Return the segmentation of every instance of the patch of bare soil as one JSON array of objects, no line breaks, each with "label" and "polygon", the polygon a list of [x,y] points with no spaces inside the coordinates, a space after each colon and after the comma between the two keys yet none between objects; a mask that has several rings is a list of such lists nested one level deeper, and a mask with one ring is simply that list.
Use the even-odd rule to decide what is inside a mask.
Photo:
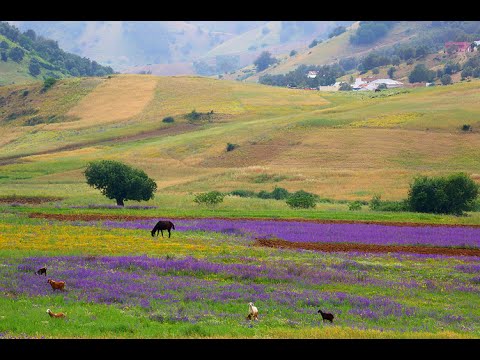
[{"label": "patch of bare soil", "polygon": [[[280,239],[255,239],[254,245],[267,247],[287,249],[300,249],[327,252],[353,252],[382,253],[401,252],[421,254],[432,254],[452,256],[480,256],[480,249],[414,245],[410,246],[404,245],[385,245],[363,244],[344,243],[292,242]],[[128,215],[100,214],[56,214],[30,213],[28,217],[35,218],[40,218],[53,219],[63,221],[95,221],[102,220],[121,221],[158,219],[161,217],[151,217]],[[444,226],[457,227],[466,226],[479,227],[480,225],[466,225],[458,224],[454,225],[442,224],[404,223],[398,222],[386,223],[370,221],[357,221],[323,220],[287,219],[277,220],[268,219],[268,221],[295,221],[325,223],[355,223],[400,226]],[[267,221],[267,219],[234,218],[238,220],[258,220]],[[192,219],[189,217],[178,217],[175,219]],[[227,218],[218,218],[221,219],[229,219]]]},{"label": "patch of bare soil", "polygon": [[56,201],[62,200],[62,198],[54,197],[27,197],[12,196],[8,197],[0,197],[0,203],[10,203],[31,204],[39,204],[47,202]]},{"label": "patch of bare soil", "polygon": [[444,247],[432,246],[421,246],[417,245],[413,246],[401,245],[385,245],[365,244],[343,243],[332,243],[292,242],[280,239],[256,239],[254,245],[268,247],[286,249],[299,249],[326,252],[354,252],[377,253],[383,253],[402,252],[420,254],[429,254],[453,256],[480,256],[480,249]]}]

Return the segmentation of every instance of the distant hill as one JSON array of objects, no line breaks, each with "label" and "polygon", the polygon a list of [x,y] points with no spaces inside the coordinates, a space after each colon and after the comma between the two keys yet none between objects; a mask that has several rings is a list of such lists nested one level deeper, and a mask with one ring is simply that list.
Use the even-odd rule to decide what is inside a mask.
[{"label": "distant hill", "polygon": [[0,22],[0,85],[16,83],[24,83],[43,79],[47,77],[61,78],[71,76],[103,76],[115,73],[112,68],[100,65],[96,62],[80,56],[63,51],[58,45],[56,41],[37,35],[34,31],[30,29],[22,33],[18,28],[6,22]]},{"label": "distant hill", "polygon": [[132,72],[141,71],[146,66],[161,64],[192,63],[194,59],[201,57],[211,49],[225,41],[261,25],[264,21],[162,21],[18,21],[13,23],[22,30],[32,29],[38,33],[58,41],[60,46],[70,52],[93,59],[102,64],[110,66],[119,72]]},{"label": "distant hill", "polygon": [[[323,39],[327,38],[327,33],[340,24],[350,24],[350,21],[271,21],[234,37],[224,42],[210,50],[197,60],[197,62],[204,62],[211,65],[217,65],[218,59],[224,57],[235,57],[238,65],[237,68],[246,66],[250,64],[264,51],[268,51],[276,55],[304,48],[313,40],[318,38]],[[197,73],[204,75],[223,73],[214,67],[212,71],[203,73],[197,68]]]},{"label": "distant hill", "polygon": [[304,47],[315,38],[326,38],[329,31],[339,24],[348,24],[352,21],[136,21],[18,21],[13,23],[23,31],[30,29],[43,36],[53,39],[65,50],[94,60],[103,65],[111,66],[114,70],[125,73],[135,73],[150,72],[155,75],[171,75],[192,74],[209,75],[232,71],[249,64],[264,50],[279,54]]},{"label": "distant hill", "polygon": [[[318,66],[340,64],[348,75],[337,80],[342,81],[359,76],[376,76],[390,77],[387,73],[391,67],[395,67],[394,78],[401,81],[409,81],[408,76],[417,64],[425,64],[428,69],[435,72],[442,70],[435,77],[438,83],[446,64],[451,63],[460,63],[459,70],[472,54],[444,54],[444,42],[453,41],[463,41],[472,42],[480,39],[480,22],[470,21],[389,21],[380,36],[369,38],[367,31],[360,32],[363,25],[369,31],[367,22],[356,22],[349,26],[342,33],[299,50],[296,54],[288,53],[276,55],[277,63],[260,72],[256,72],[255,67],[251,65],[232,73],[223,75],[225,79],[232,79],[256,82],[263,76],[268,75],[272,76],[289,73],[302,66]],[[460,78],[460,74],[454,75],[453,79]],[[367,34],[360,38],[358,34]],[[361,40],[352,41],[354,37]]]}]

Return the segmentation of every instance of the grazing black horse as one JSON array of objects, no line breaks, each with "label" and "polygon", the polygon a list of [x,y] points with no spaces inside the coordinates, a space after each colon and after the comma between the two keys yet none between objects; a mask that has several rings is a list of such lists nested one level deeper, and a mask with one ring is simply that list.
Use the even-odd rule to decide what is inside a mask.
[{"label": "grazing black horse", "polygon": [[154,228],[151,231],[152,238],[154,236],[156,231],[158,237],[158,233],[161,232],[163,238],[163,230],[167,230],[170,238],[171,233],[171,229],[175,229],[175,228],[174,224],[170,221],[164,221],[160,220],[162,221],[158,221]]}]

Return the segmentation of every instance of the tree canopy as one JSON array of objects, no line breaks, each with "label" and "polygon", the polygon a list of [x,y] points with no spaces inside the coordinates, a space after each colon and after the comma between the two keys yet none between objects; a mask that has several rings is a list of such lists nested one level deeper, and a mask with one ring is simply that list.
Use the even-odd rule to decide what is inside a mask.
[{"label": "tree canopy", "polygon": [[432,177],[422,176],[415,178],[410,187],[408,199],[409,206],[413,211],[430,213],[449,214],[461,215],[465,211],[470,209],[479,192],[479,185],[474,182],[469,176],[464,173],[459,173],[444,177]]},{"label": "tree canopy", "polygon": [[272,57],[270,52],[266,51],[263,51],[260,55],[254,62],[254,64],[256,67],[257,72],[263,71],[264,70],[270,66],[272,64],[274,64],[278,61],[273,57]]},{"label": "tree canopy", "polygon": [[87,180],[87,184],[95,188],[100,190],[103,195],[110,199],[115,199],[118,206],[124,206],[124,201],[131,200],[141,201],[142,200],[146,201],[152,199],[157,188],[155,181],[149,178],[145,172],[131,167],[118,161],[112,160],[101,160],[88,163],[84,173]]}]

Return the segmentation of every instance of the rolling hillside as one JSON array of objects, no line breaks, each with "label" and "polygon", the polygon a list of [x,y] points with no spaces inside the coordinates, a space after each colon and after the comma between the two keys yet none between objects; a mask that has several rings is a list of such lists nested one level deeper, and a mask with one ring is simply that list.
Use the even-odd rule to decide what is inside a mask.
[{"label": "rolling hillside", "polygon": [[[367,44],[355,44],[350,41],[351,36],[357,36],[361,22],[354,23],[341,34],[320,42],[316,45],[310,45],[300,50],[294,55],[287,52],[275,56],[278,62],[258,73],[253,64],[235,72],[223,75],[225,79],[258,82],[263,75],[277,75],[289,73],[301,66],[317,66],[337,64],[345,68],[346,75],[337,79],[337,81],[349,81],[351,77],[368,77],[373,76],[389,78],[388,70],[393,67],[395,72],[393,79],[409,83],[408,76],[417,65],[421,64],[437,74],[437,70],[443,71],[447,64],[455,63],[460,65],[460,70],[468,59],[475,56],[476,52],[464,53],[445,53],[444,43],[450,41],[464,41],[471,43],[480,38],[480,22],[474,22],[399,21],[390,23],[391,28],[382,36]],[[460,72],[451,74],[453,82],[460,81]],[[440,75],[432,82],[440,83]],[[378,71],[373,74],[372,70]]]},{"label": "rolling hillside", "polygon": [[427,25],[423,22],[401,22],[396,24],[385,37],[380,39],[372,45],[352,45],[349,41],[350,36],[355,32],[358,27],[358,21],[351,26],[344,33],[323,42],[301,53],[270,70],[272,74],[285,73],[293,69],[302,64],[310,65],[312,64],[323,65],[335,62],[342,58],[353,57],[351,56],[359,57],[367,55],[370,51],[379,49],[399,43],[408,41],[415,37],[422,28]]},{"label": "rolling hillside", "polygon": [[[480,81],[476,80],[442,87],[390,90],[379,93],[314,92],[198,77],[159,77],[148,75],[114,75],[110,77],[63,79],[46,92],[41,92],[41,84],[13,85],[0,87],[0,131],[5,135],[0,140],[0,193],[22,195],[24,189],[45,195],[74,197],[97,192],[86,185],[82,172],[87,162],[96,159],[118,159],[142,169],[155,179],[162,194],[185,194],[211,190],[228,191],[239,189],[271,191],[276,185],[294,191],[301,189],[313,192],[325,198],[370,200],[375,193],[392,200],[405,198],[412,177],[420,174],[429,175],[464,171],[480,182],[480,119]],[[189,120],[187,115],[193,112],[201,114],[198,120]],[[226,151],[227,142],[240,145],[232,151]],[[174,117],[174,123],[166,123],[161,120],[168,116]],[[461,131],[464,124],[470,124],[472,131]]]}]

